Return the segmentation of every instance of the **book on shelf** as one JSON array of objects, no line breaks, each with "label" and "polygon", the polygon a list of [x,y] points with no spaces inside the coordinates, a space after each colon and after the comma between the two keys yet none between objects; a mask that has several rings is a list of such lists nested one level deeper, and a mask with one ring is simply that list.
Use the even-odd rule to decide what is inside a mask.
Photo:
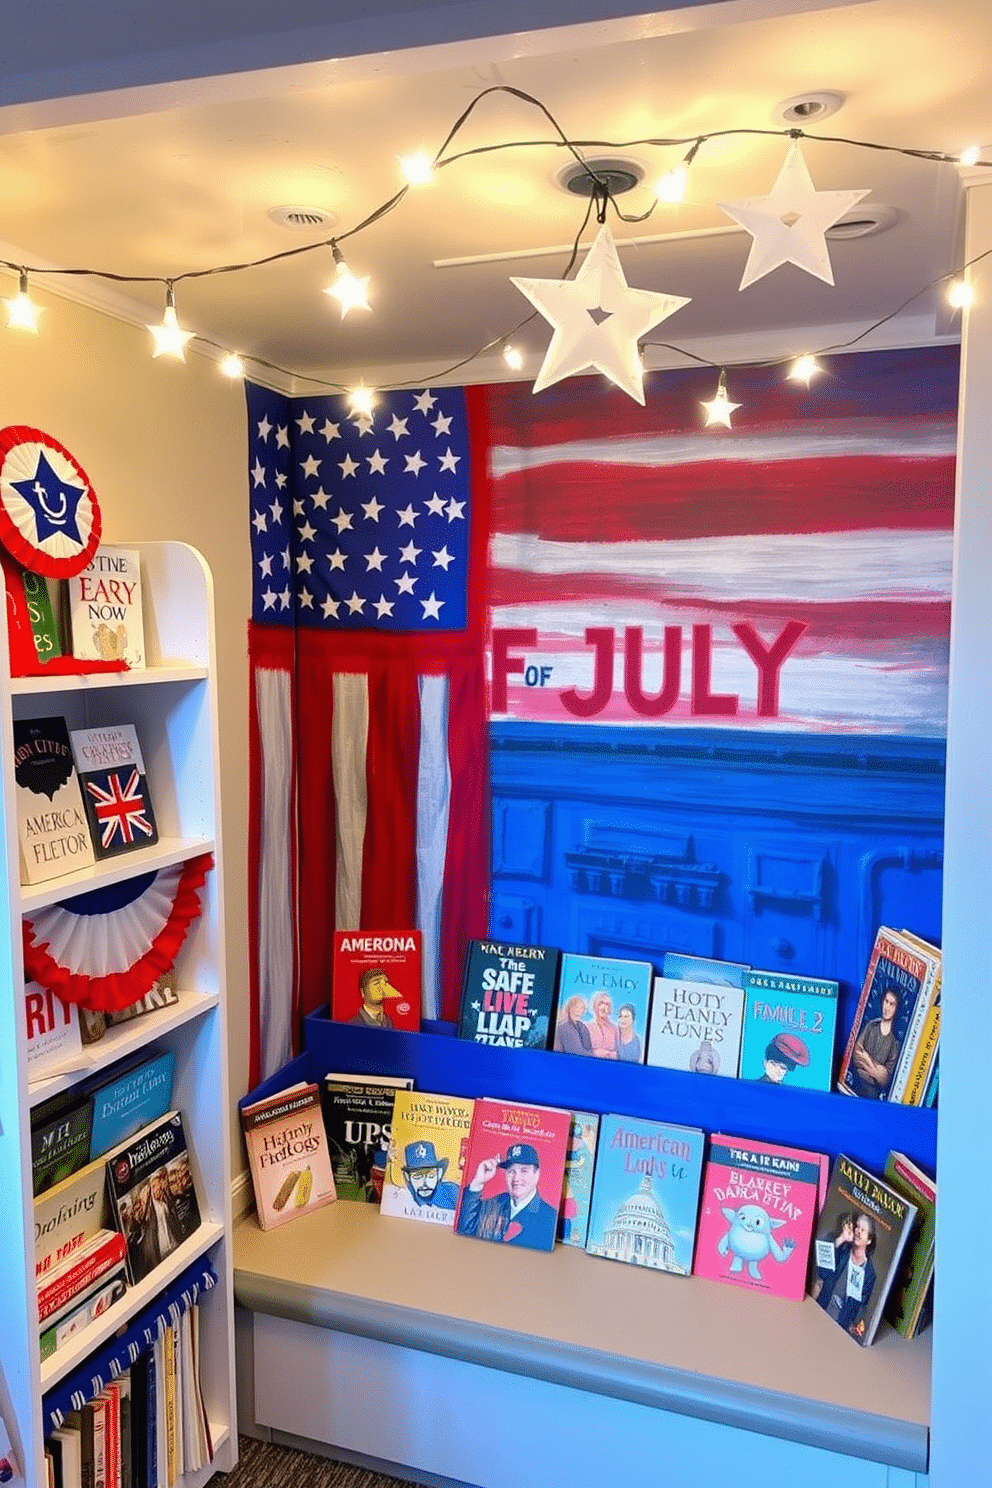
[{"label": "book on shelf", "polygon": [[133,1061],[109,1079],[105,1078],[93,1086],[91,1140],[89,1156],[91,1160],[107,1152],[166,1113],[171,1108],[175,1063],[175,1052],[166,1050],[147,1058]]},{"label": "book on shelf", "polygon": [[[23,631],[25,641],[29,634],[36,662],[41,665],[62,655],[61,641],[48,583],[44,576],[24,568],[4,552],[3,562],[8,600],[8,624],[11,631]],[[13,664],[15,653],[12,634],[11,659]]]},{"label": "book on shelf", "polygon": [[466,1148],[464,1177],[455,1226],[458,1234],[550,1252],[555,1242],[572,1114],[566,1110],[486,1098],[476,1099]]},{"label": "book on shelf", "polygon": [[78,1412],[71,1412],[66,1415],[60,1428],[52,1433],[52,1440],[58,1442],[61,1450],[62,1480],[62,1488],[82,1488],[81,1453],[81,1435]]},{"label": "book on shelf", "polygon": [[85,1165],[55,1186],[42,1192],[34,1202],[35,1258],[35,1273],[40,1283],[59,1265],[94,1238],[99,1231],[108,1228],[105,1199],[106,1181],[106,1165],[102,1159]]},{"label": "book on shelf", "polygon": [[471,939],[466,950],[457,1033],[458,1037],[480,1043],[505,1047],[547,1049],[551,1037],[561,952],[555,948]]},{"label": "book on shelf", "polygon": [[76,1089],[58,1095],[34,1108],[31,1113],[31,1134],[33,1191],[34,1197],[58,1184],[89,1162],[93,1103],[87,1092]]},{"label": "book on shelf", "polygon": [[100,1317],[115,1303],[124,1296],[128,1286],[128,1273],[126,1255],[89,1285],[41,1326],[40,1339],[40,1358],[42,1362],[54,1354],[81,1330]]},{"label": "book on shelf", "polygon": [[906,1155],[898,1151],[889,1151],[884,1170],[885,1180],[920,1210],[884,1311],[884,1316],[902,1337],[915,1337],[925,1324],[927,1298],[932,1285],[934,1268],[937,1191],[936,1181]]},{"label": "book on shelf", "polygon": [[273,1229],[334,1201],[336,1192],[318,1085],[302,1082],[270,1097],[241,1107],[241,1119],[255,1196],[258,1222],[262,1229]]},{"label": "book on shelf", "polygon": [[139,1282],[199,1227],[201,1219],[182,1114],[173,1110],[147,1126],[106,1157],[108,1198],[116,1227],[124,1234],[127,1248],[131,1284]]},{"label": "book on shelf", "polygon": [[129,724],[99,728],[71,730],[70,740],[96,860],[102,860],[155,844],[159,838],[142,755],[135,728]]},{"label": "book on shelf", "polygon": [[562,1243],[584,1249],[587,1240],[600,1117],[596,1112],[572,1111],[559,1220],[558,1238]]},{"label": "book on shelf", "polygon": [[817,1228],[814,1246],[815,1276],[812,1293],[820,1308],[862,1346],[869,1346],[876,1336],[888,1295],[898,1276],[901,1257],[918,1212],[918,1206],[904,1197],[896,1188],[842,1154],[834,1159],[826,1201]]},{"label": "book on shelf", "polygon": [[909,931],[901,930],[901,938],[920,953],[929,966],[925,985],[918,996],[891,1082],[889,1099],[906,1104],[920,1104],[931,1064],[936,1055],[939,1042],[941,984],[942,980],[942,954],[940,948]]},{"label": "book on shelf", "polygon": [[331,1072],[326,1075],[322,1087],[323,1113],[337,1197],[346,1200],[376,1203],[381,1201],[392,1132],[393,1103],[397,1090],[411,1090],[413,1081],[409,1078]]},{"label": "book on shelf", "polygon": [[561,960],[556,1026],[553,1046],[554,1051],[631,1063],[644,1063],[653,970],[651,963],[565,952]]},{"label": "book on shelf", "polygon": [[61,1263],[38,1280],[37,1297],[39,1323],[45,1323],[90,1289],[107,1273],[125,1259],[126,1249],[123,1237],[118,1230],[102,1229]]},{"label": "book on shelf", "polygon": [[713,1134],[705,1170],[693,1274],[801,1302],[806,1293],[811,1240],[816,1226],[820,1201],[822,1162],[820,1155],[741,1137]]},{"label": "book on shelf", "polygon": [[749,970],[744,975],[745,1011],[739,1075],[743,1079],[827,1092],[832,1088],[834,1048],[839,986],[835,980],[798,975]]},{"label": "book on shelf", "polygon": [[699,1129],[610,1113],[601,1118],[587,1247],[589,1254],[679,1275],[691,1273],[705,1137]]},{"label": "book on shelf", "polygon": [[140,564],[138,550],[101,544],[86,567],[66,581],[73,656],[81,659],[125,662],[131,670],[145,669],[145,655]]},{"label": "book on shelf", "polygon": [[418,1091],[397,1090],[392,1115],[392,1137],[381,1201],[382,1214],[452,1227],[454,1223],[466,1147],[472,1120],[474,1102],[470,1099]]},{"label": "book on shelf", "polygon": [[29,720],[13,719],[14,757],[21,881],[29,885],[43,882],[94,864],[94,855],[64,718],[54,716]]},{"label": "book on shelf", "polygon": [[882,925],[877,932],[838,1075],[837,1087],[842,1093],[868,1099],[888,1099],[892,1081],[919,998],[933,979],[933,967],[929,958],[896,931]]},{"label": "book on shelf", "polygon": [[107,1026],[116,1026],[133,1020],[139,1017],[178,1005],[180,1001],[179,993],[176,988],[176,974],[174,968],[161,977],[144,997],[125,1007],[105,1014]]},{"label": "book on shelf", "polygon": [[745,993],[741,987],[713,982],[699,982],[663,976],[654,978],[647,1055],[647,1064],[654,1066],[733,1078],[737,1076],[740,1054]]},{"label": "book on shelf", "polygon": [[676,980],[742,988],[744,974],[749,968],[748,964],[669,950],[665,952],[662,964],[662,976]]},{"label": "book on shelf", "polygon": [[333,942],[331,1013],[335,1020],[369,1028],[419,1030],[422,995],[422,931],[408,930],[366,932],[335,930]]},{"label": "book on shelf", "polygon": [[35,1084],[60,1074],[74,1073],[88,1067],[90,1060],[83,1047],[78,1010],[76,1004],[65,1002],[39,983],[28,981],[24,988],[27,1050],[27,1076],[29,1084]]}]

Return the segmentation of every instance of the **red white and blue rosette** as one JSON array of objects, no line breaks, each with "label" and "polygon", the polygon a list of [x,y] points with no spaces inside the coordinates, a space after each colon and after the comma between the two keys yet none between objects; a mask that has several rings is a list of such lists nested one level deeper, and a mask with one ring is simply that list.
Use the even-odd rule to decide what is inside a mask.
[{"label": "red white and blue rosette", "polygon": [[62,444],[44,432],[27,426],[11,426],[0,430],[0,542],[26,570],[49,578],[64,579],[80,572],[92,558],[101,537],[101,518],[96,496],[82,467]]},{"label": "red white and blue rosette", "polygon": [[143,998],[160,978],[171,970],[189,929],[202,912],[201,891],[214,859],[208,852],[157,872],[142,874],[42,908],[23,917],[25,975],[64,1000],[96,1011],[115,1012]]}]

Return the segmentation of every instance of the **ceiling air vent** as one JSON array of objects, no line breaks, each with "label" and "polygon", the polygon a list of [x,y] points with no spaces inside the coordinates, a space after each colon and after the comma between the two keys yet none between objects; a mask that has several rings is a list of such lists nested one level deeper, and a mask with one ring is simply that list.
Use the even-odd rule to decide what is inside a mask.
[{"label": "ceiling air vent", "polygon": [[321,229],[331,229],[336,225],[338,218],[334,213],[317,207],[292,206],[277,206],[269,209],[267,215],[274,223],[289,230],[306,231]]},{"label": "ceiling air vent", "polygon": [[557,180],[561,188],[577,196],[592,197],[594,186],[593,175],[605,184],[611,196],[619,196],[631,190],[643,180],[645,171],[636,161],[620,158],[588,159],[587,168],[577,163],[571,164],[559,174]]},{"label": "ceiling air vent", "polygon": [[860,203],[857,207],[827,230],[825,236],[832,240],[843,240],[863,237],[880,233],[892,227],[897,221],[900,215],[897,209],[882,204]]}]

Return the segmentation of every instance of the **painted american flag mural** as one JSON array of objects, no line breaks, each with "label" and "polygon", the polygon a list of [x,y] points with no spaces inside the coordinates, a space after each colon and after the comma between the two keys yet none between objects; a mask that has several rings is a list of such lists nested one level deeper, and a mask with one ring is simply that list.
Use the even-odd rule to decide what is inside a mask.
[{"label": "painted american flag mural", "polygon": [[698,401],[713,394],[711,371],[652,374],[645,409],[593,379],[573,379],[534,398],[526,385],[388,394],[369,419],[350,418],[340,398],[291,398],[249,386],[249,469],[254,577],[252,634],[253,860],[257,944],[254,1077],[289,1057],[295,1017],[327,999],[331,928],[421,926],[426,933],[425,1015],[454,1017],[464,940],[485,933],[489,866],[485,719],[567,730],[577,722],[612,728],[713,728],[943,737],[946,703],[957,372],[956,348],[841,356],[809,390],[784,382],[780,368],[732,371],[731,396],[743,404],[732,431],[702,429]]}]

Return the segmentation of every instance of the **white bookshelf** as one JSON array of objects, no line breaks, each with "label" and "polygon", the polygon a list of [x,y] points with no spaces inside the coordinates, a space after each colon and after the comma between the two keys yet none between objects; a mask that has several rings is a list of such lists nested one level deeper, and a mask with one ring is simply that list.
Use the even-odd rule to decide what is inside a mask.
[{"label": "white bookshelf", "polygon": [[[6,1201],[0,1280],[4,1306],[0,1397],[27,1485],[45,1488],[43,1394],[74,1370],[192,1262],[208,1256],[220,1283],[201,1297],[201,1380],[217,1453],[211,1468],[184,1481],[181,1488],[196,1488],[216,1471],[228,1471],[238,1459],[235,1407],[226,1018],[212,580],[201,555],[182,543],[140,544],[147,669],[136,673],[10,679],[5,617],[0,624],[0,754],[5,829],[0,840],[0,875],[9,908],[0,932],[0,1190]],[[38,1103],[142,1050],[175,1052],[173,1103],[184,1115],[202,1219],[199,1229],[160,1267],[44,1364],[40,1364],[35,1283],[29,1112]],[[85,1051],[85,1068],[28,1080],[23,986],[22,915],[79,893],[188,860],[211,851],[215,860],[203,892],[203,914],[191,929],[177,963],[179,1003],[114,1028]],[[131,723],[137,728],[160,835],[158,844],[34,886],[20,886],[11,719],[63,716],[69,728]]]}]

